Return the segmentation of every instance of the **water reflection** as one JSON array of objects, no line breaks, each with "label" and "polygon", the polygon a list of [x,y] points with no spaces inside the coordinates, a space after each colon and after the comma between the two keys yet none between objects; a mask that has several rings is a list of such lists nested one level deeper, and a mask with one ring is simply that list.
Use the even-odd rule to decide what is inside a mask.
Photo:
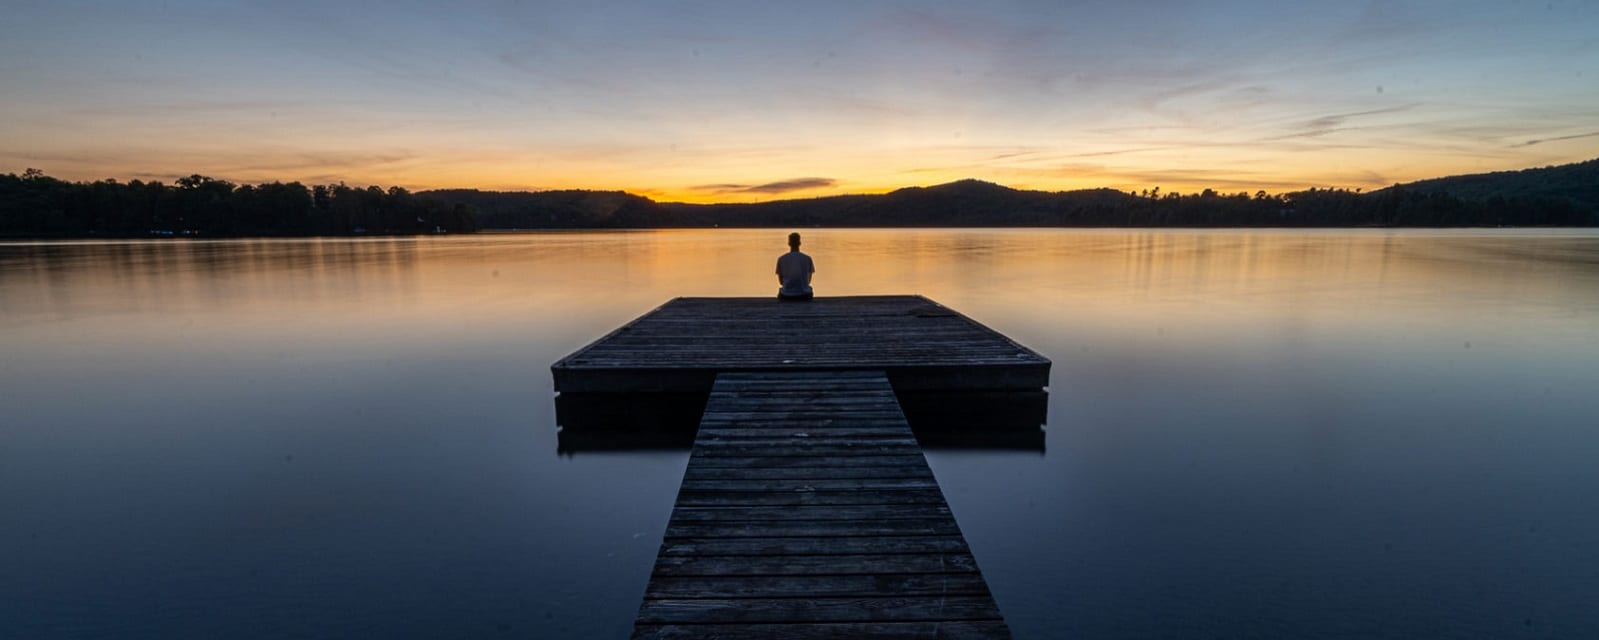
[{"label": "water reflection", "polygon": [[[1339,314],[1346,294],[1381,291],[1395,302],[1417,303],[1411,295],[1472,293],[1483,300],[1567,299],[1583,291],[1584,279],[1559,276],[1591,272],[1593,240],[1578,233],[1362,232],[1051,231],[1009,230],[958,233],[908,230],[812,231],[819,260],[818,284],[832,295],[918,292],[965,310],[970,299],[999,304],[1009,318],[1060,306],[1054,295],[1094,305],[1085,310],[1145,311],[1182,304],[1288,308]],[[30,318],[73,319],[96,313],[169,313],[199,308],[274,310],[285,316],[303,310],[384,304],[413,310],[470,303],[524,309],[522,292],[537,294],[546,306],[614,303],[634,315],[662,299],[683,295],[767,295],[771,287],[768,262],[781,250],[781,233],[754,231],[664,231],[345,240],[138,241],[94,243],[0,243],[0,301],[7,303],[0,321],[12,325]]]},{"label": "water reflection", "polygon": [[1049,394],[1043,390],[1028,392],[1001,392],[921,393],[905,391],[897,392],[896,396],[916,437],[924,450],[983,450],[1045,453],[1045,447]]},{"label": "water reflection", "polygon": [[691,449],[709,394],[687,393],[562,393],[555,398],[556,422],[560,429],[558,436],[558,452],[569,455],[587,451],[619,451],[643,449],[666,449],[685,450]]},{"label": "water reflection", "polygon": [[[585,452],[647,450],[690,450],[709,395],[689,393],[561,393],[555,400],[556,419],[559,429],[557,450],[566,456]],[[895,394],[915,436],[925,449],[976,449],[1044,452],[1046,415],[1048,410],[1048,392],[1007,392],[925,393],[900,391]]]},{"label": "water reflection", "polygon": [[279,310],[286,300],[306,308],[348,304],[353,300],[403,298],[417,289],[417,245],[410,239],[372,239],[368,240],[260,240],[213,242],[172,241],[10,244],[0,248],[0,297],[1,302],[11,298],[4,319],[7,323],[80,318],[103,314],[184,312],[220,306],[266,311]]},{"label": "water reflection", "polygon": [[[578,441],[580,415],[552,396],[549,364],[674,295],[767,296],[787,229],[543,234],[405,239],[0,243],[0,624],[0,637],[254,637],[319,636],[622,637],[629,631],[687,460],[682,449]],[[1048,410],[1047,455],[1034,443],[1044,411],[1023,410],[1015,448],[972,442],[941,450],[921,428],[929,462],[1017,637],[1599,637],[1591,602],[1599,581],[1599,431],[1599,234],[1589,231],[807,230],[819,295],[923,293],[1052,359]],[[907,413],[943,414],[901,394]]]}]

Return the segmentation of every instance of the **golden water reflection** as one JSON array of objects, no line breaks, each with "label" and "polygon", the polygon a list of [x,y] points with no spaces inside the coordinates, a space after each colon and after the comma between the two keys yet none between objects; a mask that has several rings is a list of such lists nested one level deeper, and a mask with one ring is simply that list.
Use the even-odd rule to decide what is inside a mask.
[{"label": "golden water reflection", "polygon": [[[1107,331],[1150,326],[1202,337],[1247,328],[1278,335],[1312,325],[1367,325],[1383,331],[1393,323],[1503,323],[1591,317],[1599,239],[1586,232],[1183,231],[1049,230],[807,230],[805,248],[818,262],[816,285],[821,295],[921,293],[1012,331]],[[493,235],[441,238],[120,242],[0,245],[0,327],[13,332],[41,323],[161,339],[158,325],[226,320],[266,334],[358,326],[365,332],[433,335],[480,324],[522,325],[534,331],[581,320],[588,336],[679,295],[766,296],[776,290],[771,265],[784,243],[779,231],[725,230]],[[1175,314],[1183,326],[1159,326]]]}]

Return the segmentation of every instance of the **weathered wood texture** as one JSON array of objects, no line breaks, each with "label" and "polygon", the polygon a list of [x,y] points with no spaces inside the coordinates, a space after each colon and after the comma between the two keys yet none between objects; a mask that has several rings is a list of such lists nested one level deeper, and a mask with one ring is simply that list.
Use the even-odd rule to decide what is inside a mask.
[{"label": "weathered wood texture", "polygon": [[1049,360],[973,320],[921,296],[858,296],[817,299],[799,303],[763,298],[676,298],[552,365],[556,392],[707,392],[719,372],[856,370],[885,371],[897,390],[1038,390],[1048,385]]},{"label": "weathered wood texture", "polygon": [[838,371],[830,372],[730,373],[717,376],[662,546],[635,625],[633,638],[1009,638],[1008,629],[904,418],[884,372]]}]

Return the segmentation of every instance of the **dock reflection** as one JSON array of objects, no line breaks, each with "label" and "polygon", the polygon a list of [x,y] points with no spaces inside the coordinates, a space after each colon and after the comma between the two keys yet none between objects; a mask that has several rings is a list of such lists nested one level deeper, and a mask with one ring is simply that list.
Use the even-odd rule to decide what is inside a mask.
[{"label": "dock reflection", "polygon": [[565,454],[585,452],[691,448],[709,394],[697,393],[569,393],[560,393],[555,399],[556,421],[558,428],[558,453]]},{"label": "dock reflection", "polygon": [[[691,449],[708,397],[698,393],[560,393],[555,400],[559,454],[566,455],[588,452]],[[918,441],[924,449],[985,449],[1045,453],[1048,391],[1019,392],[900,392],[895,394]]]},{"label": "dock reflection", "polygon": [[1044,452],[1048,405],[1048,391],[1031,391],[949,392],[897,392],[896,396],[916,437],[924,449],[989,449]]}]

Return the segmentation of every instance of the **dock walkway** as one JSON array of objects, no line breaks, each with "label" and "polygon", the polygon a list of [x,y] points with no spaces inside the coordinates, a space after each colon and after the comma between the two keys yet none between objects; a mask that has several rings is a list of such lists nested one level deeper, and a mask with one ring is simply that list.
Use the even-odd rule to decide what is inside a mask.
[{"label": "dock walkway", "polygon": [[907,423],[883,370],[720,373],[716,375],[679,494],[635,625],[634,638],[1009,638],[1008,629]]}]

